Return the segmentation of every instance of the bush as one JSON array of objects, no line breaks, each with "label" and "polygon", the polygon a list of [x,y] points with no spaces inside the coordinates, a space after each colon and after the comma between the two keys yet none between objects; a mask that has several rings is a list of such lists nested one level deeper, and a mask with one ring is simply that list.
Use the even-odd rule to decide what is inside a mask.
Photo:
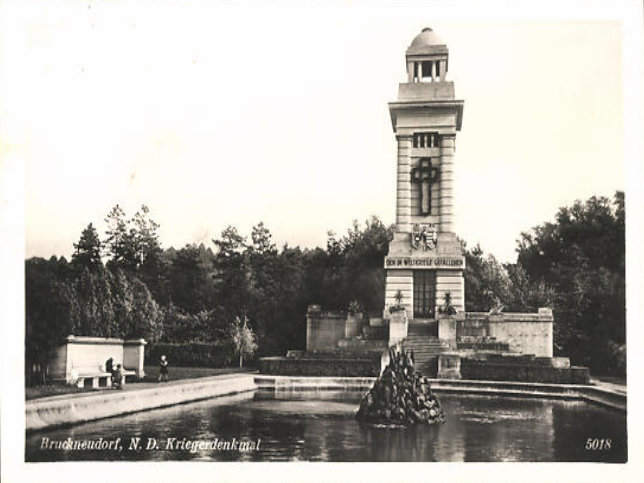
[{"label": "bush", "polygon": [[223,342],[203,343],[157,343],[148,347],[146,351],[145,363],[149,365],[157,365],[161,354],[166,354],[170,366],[201,367],[209,367],[216,368],[230,366],[236,360],[232,343],[228,341]]},{"label": "bush", "polygon": [[604,355],[602,367],[597,372],[601,374],[612,375],[622,377],[626,377],[626,344],[620,344],[608,339],[604,344]]}]

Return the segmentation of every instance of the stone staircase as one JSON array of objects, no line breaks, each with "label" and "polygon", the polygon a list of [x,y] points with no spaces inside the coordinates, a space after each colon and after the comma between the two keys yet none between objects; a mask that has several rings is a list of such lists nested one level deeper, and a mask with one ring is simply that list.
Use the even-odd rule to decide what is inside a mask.
[{"label": "stone staircase", "polygon": [[408,329],[408,335],[403,341],[402,345],[405,351],[413,351],[415,359],[415,367],[424,375],[430,377],[436,377],[438,356],[441,353],[450,351],[449,345],[434,336],[429,335],[432,331],[431,324],[417,324],[411,323]]}]

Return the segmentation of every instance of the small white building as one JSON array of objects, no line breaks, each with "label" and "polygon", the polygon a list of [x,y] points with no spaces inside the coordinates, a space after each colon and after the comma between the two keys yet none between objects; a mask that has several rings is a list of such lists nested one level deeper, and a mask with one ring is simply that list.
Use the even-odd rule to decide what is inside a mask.
[{"label": "small white building", "polygon": [[49,374],[52,379],[75,384],[81,387],[91,380],[91,387],[97,387],[107,385],[111,374],[107,372],[105,366],[108,359],[112,357],[114,366],[121,363],[126,370],[127,375],[133,375],[138,378],[144,377],[144,350],[146,343],[144,339],[128,339],[79,336],[70,335],[66,339],[65,343],[58,348],[49,366]]}]

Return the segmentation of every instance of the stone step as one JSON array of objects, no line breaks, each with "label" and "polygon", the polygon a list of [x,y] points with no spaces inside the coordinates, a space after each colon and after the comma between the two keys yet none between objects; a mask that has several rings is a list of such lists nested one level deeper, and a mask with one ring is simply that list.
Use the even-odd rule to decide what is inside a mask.
[{"label": "stone step", "polygon": [[416,367],[423,375],[434,376],[437,370],[437,362],[438,356],[442,353],[447,352],[451,349],[445,342],[433,336],[413,334],[409,334],[403,341],[403,346],[405,350],[413,351]]},{"label": "stone step", "polygon": [[412,350],[416,353],[428,353],[432,352],[443,351],[449,349],[449,347],[447,346],[431,348],[422,348],[416,347],[412,345],[405,345],[403,344],[405,349],[408,350]]},{"label": "stone step", "polygon": [[409,334],[405,337],[408,339],[418,340],[435,341],[441,341],[437,337],[425,335]]},{"label": "stone step", "polygon": [[405,340],[405,343],[408,345],[420,346],[433,347],[441,347],[445,345],[441,343],[437,343],[425,342],[421,341],[417,342],[413,341]]},{"label": "stone step", "polygon": [[405,340],[409,343],[419,344],[434,345],[441,345],[444,343],[440,341],[430,340],[429,340],[425,338],[417,339],[409,338],[405,338]]},{"label": "stone step", "polygon": [[446,348],[449,346],[446,344],[418,344],[410,343],[406,341],[403,341],[403,345],[407,348],[426,349],[430,350],[435,349],[439,349]]},{"label": "stone step", "polygon": [[408,344],[404,344],[406,348],[411,349],[413,349],[417,351],[421,351],[425,350],[430,351],[434,350],[443,349],[446,347],[442,345],[428,346],[423,346],[412,344],[406,343]]},{"label": "stone step", "polygon": [[415,344],[407,342],[403,344],[406,346],[405,347],[411,348],[422,349],[432,350],[435,349],[440,349],[445,348],[445,345],[438,344],[434,345],[422,344]]},{"label": "stone step", "polygon": [[412,350],[417,354],[432,354],[441,353],[449,349],[448,347],[439,347],[428,349],[419,348],[412,346],[407,345],[403,347],[407,350]]},{"label": "stone step", "polygon": [[434,321],[428,321],[423,323],[413,322],[408,325],[408,335],[413,336],[430,336],[437,333],[437,323]]},{"label": "stone step", "polygon": [[444,341],[435,340],[424,338],[415,339],[413,338],[405,338],[406,341],[411,343],[420,344],[425,344],[434,345],[439,344],[439,345],[444,343]]}]

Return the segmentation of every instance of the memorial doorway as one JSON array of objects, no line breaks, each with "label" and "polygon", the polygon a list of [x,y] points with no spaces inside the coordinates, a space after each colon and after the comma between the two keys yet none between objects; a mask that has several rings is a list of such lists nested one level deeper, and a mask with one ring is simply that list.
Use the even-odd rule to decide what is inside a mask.
[{"label": "memorial doorway", "polygon": [[413,270],[413,315],[414,319],[419,319],[435,318],[436,283],[436,272],[433,270]]}]

